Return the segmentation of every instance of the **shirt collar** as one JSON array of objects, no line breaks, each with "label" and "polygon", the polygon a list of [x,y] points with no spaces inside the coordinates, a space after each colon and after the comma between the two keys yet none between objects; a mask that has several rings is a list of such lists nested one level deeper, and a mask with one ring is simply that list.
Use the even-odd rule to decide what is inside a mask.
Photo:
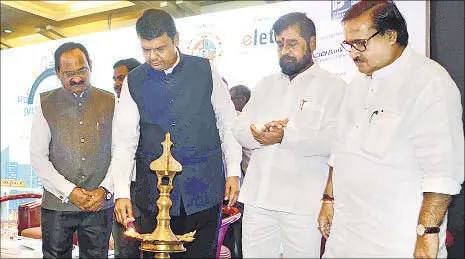
[{"label": "shirt collar", "polygon": [[[295,80],[302,77],[313,76],[317,74],[319,70],[319,66],[315,63],[313,63],[312,66],[311,66],[304,71],[298,74],[293,80]],[[282,78],[287,79],[285,80],[290,80],[289,76],[281,72],[280,71]]]},{"label": "shirt collar", "polygon": [[374,79],[387,77],[404,70],[405,69],[405,65],[409,59],[411,55],[412,50],[410,44],[408,44],[405,48],[400,56],[390,64],[374,72],[373,73],[371,77]]},{"label": "shirt collar", "polygon": [[[81,92],[79,95],[80,99],[81,97],[82,99],[84,92]],[[73,94],[77,99],[78,95],[79,94],[74,93]]]},{"label": "shirt collar", "polygon": [[85,98],[88,94],[90,90],[91,86],[88,86],[84,91],[79,94],[73,93],[74,97],[77,98]]},{"label": "shirt collar", "polygon": [[180,55],[178,50],[176,46],[176,53],[177,57],[176,61],[173,65],[173,66],[165,70],[164,69],[165,74],[169,74],[172,73],[173,69],[179,64],[180,60]]}]

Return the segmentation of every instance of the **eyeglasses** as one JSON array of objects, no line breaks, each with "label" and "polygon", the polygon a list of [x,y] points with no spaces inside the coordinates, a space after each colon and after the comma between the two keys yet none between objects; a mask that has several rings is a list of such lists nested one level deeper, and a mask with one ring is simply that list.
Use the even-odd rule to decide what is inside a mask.
[{"label": "eyeglasses", "polygon": [[376,32],[368,38],[366,39],[359,39],[355,40],[351,43],[348,42],[344,40],[341,44],[341,45],[346,51],[350,52],[352,49],[353,48],[358,51],[361,52],[365,51],[366,50],[368,41],[380,33],[380,31],[378,31]]},{"label": "eyeglasses", "polygon": [[84,67],[76,71],[66,71],[62,72],[63,76],[69,79],[77,75],[80,76],[86,76],[89,71],[90,70],[86,67]]}]

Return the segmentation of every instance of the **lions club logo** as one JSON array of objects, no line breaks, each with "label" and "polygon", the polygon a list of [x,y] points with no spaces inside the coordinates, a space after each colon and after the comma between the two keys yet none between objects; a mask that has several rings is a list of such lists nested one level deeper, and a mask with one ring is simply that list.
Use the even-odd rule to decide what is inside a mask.
[{"label": "lions club logo", "polygon": [[202,33],[191,40],[189,44],[188,49],[191,55],[198,56],[209,59],[210,60],[214,60],[217,56],[221,56],[221,43],[218,37],[209,33]]}]

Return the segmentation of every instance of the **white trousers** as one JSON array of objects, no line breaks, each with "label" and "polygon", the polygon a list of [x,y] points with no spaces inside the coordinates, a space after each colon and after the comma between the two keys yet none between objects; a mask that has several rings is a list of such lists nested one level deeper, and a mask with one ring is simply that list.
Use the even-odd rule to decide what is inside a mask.
[{"label": "white trousers", "polygon": [[269,210],[245,204],[242,222],[242,245],[244,258],[279,258],[281,253],[281,245],[282,247],[284,258],[319,258],[320,254],[321,234],[318,229],[317,216],[300,215],[284,212]]}]

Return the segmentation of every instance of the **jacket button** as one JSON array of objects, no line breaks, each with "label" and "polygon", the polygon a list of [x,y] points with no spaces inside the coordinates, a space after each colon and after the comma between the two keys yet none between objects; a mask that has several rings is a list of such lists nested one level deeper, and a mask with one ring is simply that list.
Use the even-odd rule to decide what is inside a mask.
[{"label": "jacket button", "polygon": [[79,121],[79,125],[83,125],[83,121]]},{"label": "jacket button", "polygon": [[171,126],[175,126],[176,124],[176,122],[172,122],[171,125]]},{"label": "jacket button", "polygon": [[81,160],[84,161],[87,159],[84,157],[82,157]]},{"label": "jacket button", "polygon": [[81,143],[84,143],[85,141],[84,137],[83,139],[82,137],[80,140]]}]

